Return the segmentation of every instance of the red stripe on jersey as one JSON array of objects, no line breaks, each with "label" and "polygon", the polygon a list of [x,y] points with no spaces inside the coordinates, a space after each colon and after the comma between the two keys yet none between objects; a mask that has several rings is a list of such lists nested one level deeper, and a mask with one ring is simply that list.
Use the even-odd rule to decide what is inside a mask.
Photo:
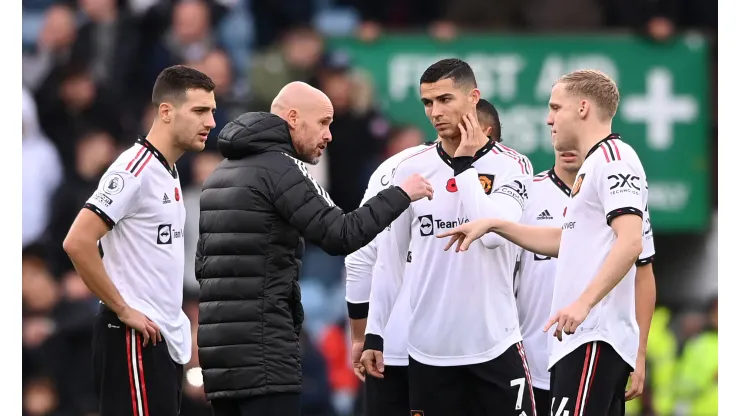
[{"label": "red stripe on jersey", "polygon": [[538,182],[548,179],[548,177],[537,177],[533,178],[534,183],[535,182]]},{"label": "red stripe on jersey", "polygon": [[135,174],[135,176],[137,176],[141,173],[144,168],[148,163],[152,157],[154,153],[150,153],[149,155],[142,165]]},{"label": "red stripe on jersey", "polygon": [[436,145],[432,145],[434,146],[429,146],[429,147],[411,155],[403,159],[399,162],[399,164],[414,157],[419,155],[432,149],[436,149]]},{"label": "red stripe on jersey", "polygon": [[616,143],[614,140],[610,140],[610,141],[614,148],[616,154],[616,158],[617,160],[621,160],[620,152],[619,151]]},{"label": "red stripe on jersey", "polygon": [[129,170],[133,164],[139,157],[144,150],[145,149],[143,145],[139,150],[135,156],[128,164],[126,168],[126,170]]},{"label": "red stripe on jersey", "polygon": [[608,164],[611,161],[609,157],[605,146],[603,145],[600,146],[604,154],[605,158]]}]

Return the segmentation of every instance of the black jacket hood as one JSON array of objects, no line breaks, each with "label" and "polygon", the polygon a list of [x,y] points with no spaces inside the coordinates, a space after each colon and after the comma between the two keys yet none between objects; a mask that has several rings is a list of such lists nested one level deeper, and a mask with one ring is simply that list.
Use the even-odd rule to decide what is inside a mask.
[{"label": "black jacket hood", "polygon": [[296,155],[287,123],[281,118],[271,113],[263,112],[249,112],[241,115],[234,120],[226,124],[219,134],[217,141],[217,147],[222,155],[228,159],[240,159],[250,155],[271,151],[284,152],[292,156]]}]

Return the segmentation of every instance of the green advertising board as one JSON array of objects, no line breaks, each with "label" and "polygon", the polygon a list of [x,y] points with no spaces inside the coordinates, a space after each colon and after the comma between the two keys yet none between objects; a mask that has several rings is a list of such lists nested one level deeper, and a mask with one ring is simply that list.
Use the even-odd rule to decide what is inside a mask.
[{"label": "green advertising board", "polygon": [[707,47],[703,39],[696,35],[687,36],[667,45],[654,44],[628,35],[602,36],[464,36],[450,42],[440,42],[423,35],[390,35],[371,43],[345,38],[332,39],[329,47],[347,52],[356,66],[368,73],[375,87],[378,102],[386,115],[397,123],[412,123],[424,128],[430,140],[435,137],[434,130],[426,118],[419,100],[419,77],[430,64],[442,58],[457,57],[466,60],[474,70],[482,96],[498,108],[501,116],[504,143],[529,157],[537,172],[550,168],[553,162],[549,128],[546,124],[547,104],[553,83],[560,75],[576,69],[591,68],[602,70],[617,82],[621,93],[621,102],[613,127],[640,155],[650,183],[649,201],[653,228],[657,231],[699,231],[707,228],[710,205],[708,161]]}]

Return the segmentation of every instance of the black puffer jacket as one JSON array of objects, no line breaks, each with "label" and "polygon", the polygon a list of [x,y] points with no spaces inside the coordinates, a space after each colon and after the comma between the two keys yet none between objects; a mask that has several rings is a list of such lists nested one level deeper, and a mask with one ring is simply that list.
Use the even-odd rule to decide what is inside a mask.
[{"label": "black puffer jacket", "polygon": [[346,255],[367,244],[411,204],[408,195],[398,187],[387,188],[356,210],[346,214],[332,203],[328,195],[307,172],[304,164],[297,160],[287,125],[281,118],[269,113],[246,113],[224,127],[218,138],[218,148],[226,158],[205,182],[200,202],[200,235],[196,259],[196,276],[200,284],[198,344],[200,364],[203,370],[205,392],[208,399],[237,398],[274,393],[301,391],[299,337],[303,316],[298,283],[305,238],[334,255]]}]

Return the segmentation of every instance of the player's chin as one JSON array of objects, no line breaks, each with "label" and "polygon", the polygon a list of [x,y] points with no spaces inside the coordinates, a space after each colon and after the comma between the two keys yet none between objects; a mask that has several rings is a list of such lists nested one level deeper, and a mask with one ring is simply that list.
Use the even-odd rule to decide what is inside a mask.
[{"label": "player's chin", "polygon": [[206,141],[204,140],[198,139],[190,144],[189,148],[186,150],[193,152],[199,152],[204,150],[205,148]]}]

